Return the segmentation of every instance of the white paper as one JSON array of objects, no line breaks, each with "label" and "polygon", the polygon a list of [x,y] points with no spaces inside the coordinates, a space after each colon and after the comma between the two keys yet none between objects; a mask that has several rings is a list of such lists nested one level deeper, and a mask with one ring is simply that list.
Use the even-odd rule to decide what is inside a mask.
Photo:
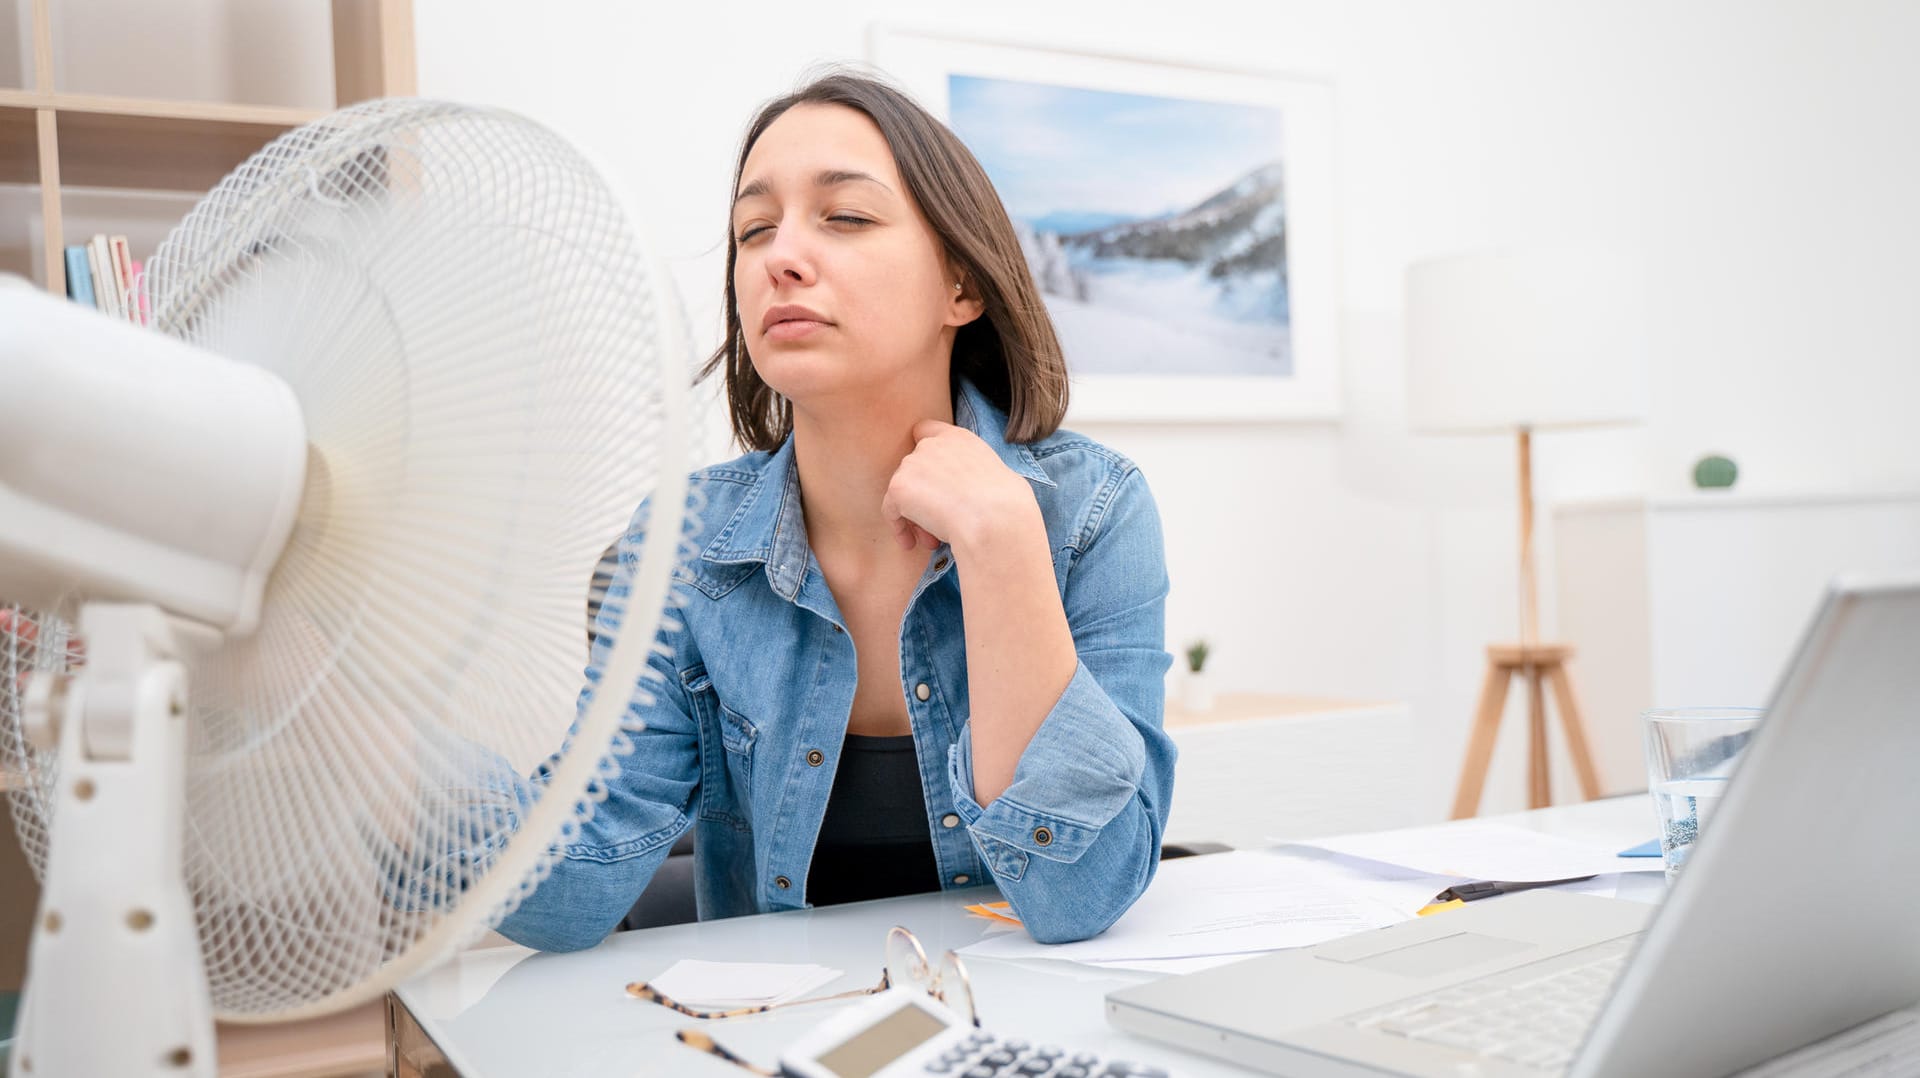
[{"label": "white paper", "polygon": [[800,998],[841,977],[844,971],[816,965],[717,962],[689,959],[680,961],[649,982],[656,990],[680,1003],[700,1009],[728,1009],[777,1003]]},{"label": "white paper", "polygon": [[1042,957],[1086,962],[1106,962],[1254,953],[1309,945],[1406,920],[1413,915],[1406,895],[1422,892],[1426,900],[1455,881],[1394,874],[1384,882],[1325,858],[1283,856],[1264,851],[1236,851],[1209,856],[1174,860],[1163,864],[1150,888],[1116,924],[1092,940],[1056,945],[1038,944],[1023,932],[988,938],[962,949],[964,955],[994,958]]},{"label": "white paper", "polygon": [[1300,844],[1342,854],[1431,873],[1476,880],[1521,882],[1563,879],[1607,873],[1661,870],[1661,862],[1647,859],[1618,857],[1610,850],[1514,826],[1489,822],[1454,822],[1426,827],[1316,839]]},{"label": "white paper", "polygon": [[1150,972],[1171,975],[1187,974],[1247,960],[1258,955],[1228,954],[1162,959],[1127,959],[1086,964],[1092,968]]}]

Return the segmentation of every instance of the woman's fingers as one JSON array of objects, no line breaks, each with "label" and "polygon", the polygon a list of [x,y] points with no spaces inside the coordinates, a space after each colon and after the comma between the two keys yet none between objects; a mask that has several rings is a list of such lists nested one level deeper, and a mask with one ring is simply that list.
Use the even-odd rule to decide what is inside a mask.
[{"label": "woman's fingers", "polygon": [[0,633],[8,633],[26,642],[33,642],[38,636],[38,625],[30,619],[18,615],[12,610],[0,609]]}]

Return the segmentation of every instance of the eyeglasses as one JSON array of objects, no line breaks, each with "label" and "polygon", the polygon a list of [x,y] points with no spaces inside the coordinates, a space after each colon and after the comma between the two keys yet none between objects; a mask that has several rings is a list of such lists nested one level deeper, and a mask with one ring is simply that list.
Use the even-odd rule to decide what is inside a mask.
[{"label": "eyeglasses", "polygon": [[[930,961],[920,941],[908,929],[896,925],[888,931],[885,942],[885,964],[877,985],[835,994],[736,1009],[706,1010],[692,1007],[675,1000],[643,981],[626,985],[627,994],[697,1019],[730,1019],[765,1013],[784,1007],[805,1005],[877,994],[896,986],[917,986],[978,1028],[980,1024],[968,975],[957,953],[947,950],[937,965]],[[676,1040],[761,1075],[773,1076],[779,1074],[750,1063],[718,1044],[703,1028],[689,1028],[676,1031]]]}]

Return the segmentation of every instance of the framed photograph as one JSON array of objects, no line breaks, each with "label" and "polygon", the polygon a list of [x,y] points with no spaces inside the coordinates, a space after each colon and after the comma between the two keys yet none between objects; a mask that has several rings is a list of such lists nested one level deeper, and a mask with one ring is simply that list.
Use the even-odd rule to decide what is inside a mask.
[{"label": "framed photograph", "polygon": [[1068,422],[1323,419],[1339,414],[1331,90],[1326,84],[1276,76],[943,37],[878,27],[872,34],[872,61],[954,130],[986,168],[1010,214],[1065,350],[1074,385]]}]

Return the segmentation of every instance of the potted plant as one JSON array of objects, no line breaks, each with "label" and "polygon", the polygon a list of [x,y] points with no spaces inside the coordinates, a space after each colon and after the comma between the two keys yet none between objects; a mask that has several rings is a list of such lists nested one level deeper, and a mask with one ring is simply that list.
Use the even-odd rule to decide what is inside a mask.
[{"label": "potted plant", "polygon": [[1185,649],[1188,671],[1182,681],[1180,698],[1183,709],[1192,713],[1201,713],[1211,710],[1214,701],[1210,677],[1203,669],[1211,651],[1206,639],[1196,639]]}]

